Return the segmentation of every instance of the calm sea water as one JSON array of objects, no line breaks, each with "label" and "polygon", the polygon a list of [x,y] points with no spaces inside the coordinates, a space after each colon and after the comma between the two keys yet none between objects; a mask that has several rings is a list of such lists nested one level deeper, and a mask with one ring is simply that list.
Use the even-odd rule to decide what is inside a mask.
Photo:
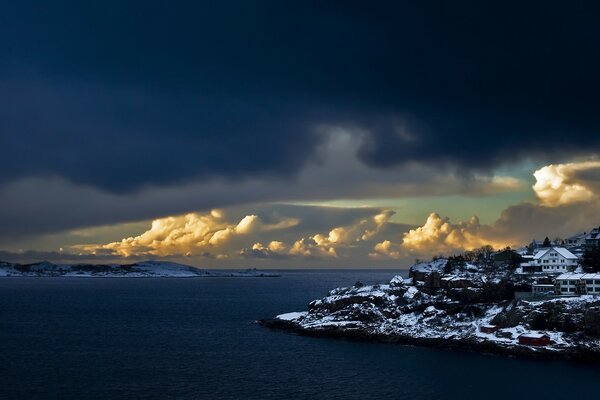
[{"label": "calm sea water", "polygon": [[291,311],[305,310],[308,301],[323,296],[331,288],[351,285],[357,280],[371,283],[388,281],[395,273],[390,271],[287,271],[279,278],[140,279],[22,278],[0,279],[0,399],[108,399],[117,398],[140,399],[446,399],[483,398],[487,399],[528,398],[561,399],[574,397],[597,398],[600,394],[600,367],[576,363],[528,361],[467,353],[424,348],[359,343],[303,337],[265,329],[252,323],[256,319]]}]

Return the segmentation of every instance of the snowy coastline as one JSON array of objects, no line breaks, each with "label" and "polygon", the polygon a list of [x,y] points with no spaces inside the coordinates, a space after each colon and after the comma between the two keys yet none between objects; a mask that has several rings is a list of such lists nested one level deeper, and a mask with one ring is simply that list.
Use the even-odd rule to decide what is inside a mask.
[{"label": "snowy coastline", "polygon": [[158,261],[146,261],[129,264],[56,264],[44,261],[39,263],[23,264],[0,262],[0,277],[66,277],[89,278],[172,278],[225,277],[277,277],[277,274],[257,270],[253,268],[243,270],[223,271],[210,271],[172,262]]},{"label": "snowy coastline", "polygon": [[[307,311],[288,313],[260,321],[263,326],[291,331],[303,335],[403,344],[466,349],[480,352],[554,359],[571,359],[600,361],[600,297],[588,295],[547,299],[514,299],[514,292],[522,283],[509,274],[488,274],[477,272],[477,266],[469,265],[450,273],[444,273],[442,264],[438,262],[427,265],[416,265],[411,271],[412,278],[395,277],[387,284],[364,286],[358,283],[354,287],[333,289],[326,297],[310,302]],[[550,343],[542,346],[522,344],[525,337],[546,337]],[[433,288],[421,279],[430,279],[433,273],[440,287]]]}]

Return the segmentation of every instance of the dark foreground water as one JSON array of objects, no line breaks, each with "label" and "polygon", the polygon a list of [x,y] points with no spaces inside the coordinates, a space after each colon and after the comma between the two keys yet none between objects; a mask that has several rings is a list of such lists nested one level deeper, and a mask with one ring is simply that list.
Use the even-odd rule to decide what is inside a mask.
[{"label": "dark foreground water", "polygon": [[600,367],[582,364],[517,360],[494,356],[421,348],[348,342],[304,337],[268,330],[253,324],[254,320],[290,311],[304,310],[310,300],[320,297],[333,287],[351,285],[358,279],[368,282],[386,282],[395,274],[389,271],[285,271],[280,278],[108,279],[46,278],[0,278],[0,399],[112,399],[117,398],[140,399],[384,399],[532,399],[600,398]]}]

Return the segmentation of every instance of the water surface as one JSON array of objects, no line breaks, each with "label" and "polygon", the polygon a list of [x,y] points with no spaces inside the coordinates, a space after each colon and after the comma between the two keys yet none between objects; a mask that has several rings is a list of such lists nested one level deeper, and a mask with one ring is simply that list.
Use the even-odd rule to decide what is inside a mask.
[{"label": "water surface", "polygon": [[297,336],[253,325],[254,320],[286,312],[305,310],[309,301],[322,296],[333,287],[351,285],[358,280],[368,283],[389,281],[395,271],[283,271],[280,278],[224,278],[158,279],[0,278],[0,399],[96,399],[119,398],[170,399],[442,399],[484,398],[488,399],[527,398],[563,399],[574,395],[597,399],[600,392],[600,366],[564,362],[530,361],[434,349],[350,342]]}]

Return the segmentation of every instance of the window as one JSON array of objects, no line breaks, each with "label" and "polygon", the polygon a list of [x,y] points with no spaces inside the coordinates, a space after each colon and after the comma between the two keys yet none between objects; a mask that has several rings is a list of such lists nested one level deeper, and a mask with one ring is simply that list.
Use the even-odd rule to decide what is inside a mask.
[{"label": "window", "polygon": [[567,285],[570,283],[566,280],[563,280],[562,283],[563,285]]},{"label": "window", "polygon": [[569,288],[568,292],[569,291],[570,292],[574,292],[575,290],[575,288]]},{"label": "window", "polygon": [[586,285],[591,285],[593,284],[593,280],[587,280],[585,281]]},{"label": "window", "polygon": [[566,288],[561,288],[561,292],[566,292],[569,290]]}]

